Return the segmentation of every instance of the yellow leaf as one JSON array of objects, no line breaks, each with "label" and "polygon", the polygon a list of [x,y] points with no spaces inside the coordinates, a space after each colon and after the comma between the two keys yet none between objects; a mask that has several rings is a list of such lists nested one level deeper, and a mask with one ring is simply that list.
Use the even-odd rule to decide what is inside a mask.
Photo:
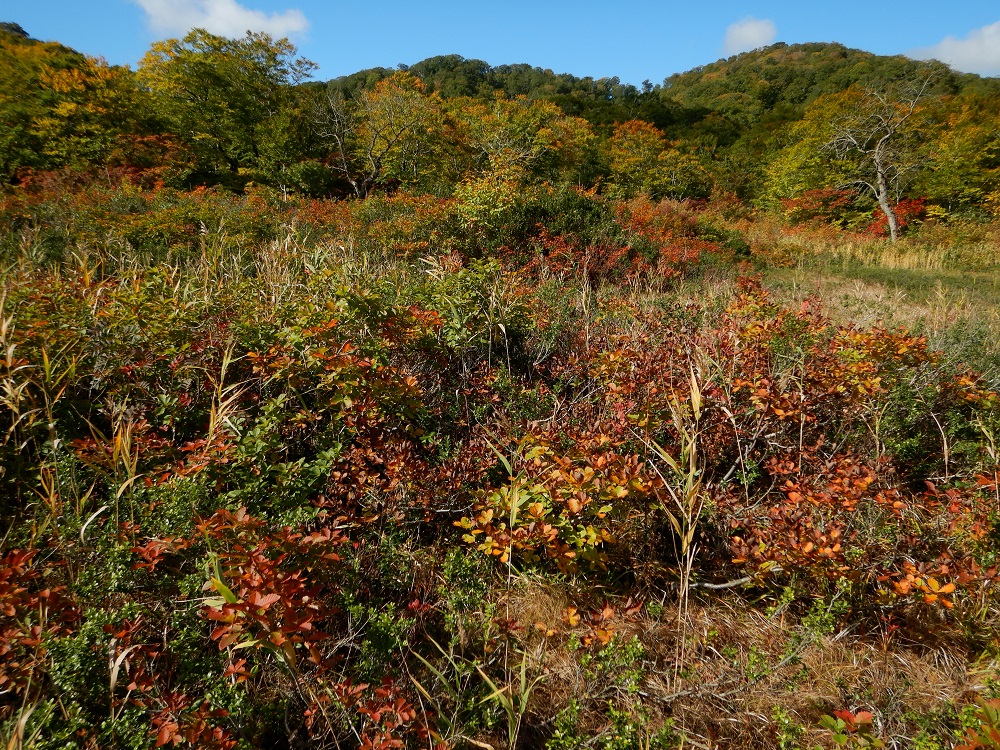
[{"label": "yellow leaf", "polygon": [[578,625],[580,621],[580,617],[577,608],[572,606],[568,606],[564,618],[571,627],[574,627]]}]

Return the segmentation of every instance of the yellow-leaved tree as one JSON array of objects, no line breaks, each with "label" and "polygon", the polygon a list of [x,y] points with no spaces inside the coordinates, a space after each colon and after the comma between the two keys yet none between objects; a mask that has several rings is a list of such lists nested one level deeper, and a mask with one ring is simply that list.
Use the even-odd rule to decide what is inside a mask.
[{"label": "yellow-leaved tree", "polygon": [[712,180],[708,171],[697,156],[668,141],[659,129],[646,121],[632,120],[617,126],[607,146],[610,171],[609,193],[617,197],[630,198],[640,194],[656,199],[667,197],[677,199],[707,197],[711,190]]}]

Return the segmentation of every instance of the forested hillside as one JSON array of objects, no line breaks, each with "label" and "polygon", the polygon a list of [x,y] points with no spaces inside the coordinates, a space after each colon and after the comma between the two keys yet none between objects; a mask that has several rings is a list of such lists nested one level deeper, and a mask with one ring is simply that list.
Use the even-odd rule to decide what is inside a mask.
[{"label": "forested hillside", "polygon": [[9,750],[82,748],[615,750],[885,748],[988,750],[1000,744],[1000,82],[898,57],[880,57],[834,44],[774,45],[641,86],[447,56],[322,82],[290,42],[252,33],[234,40],[199,31],[153,44],[135,70],[109,65],[5,23],[0,29],[0,746]]},{"label": "forested hillside", "polygon": [[821,217],[854,228],[876,207],[875,196],[854,189],[838,155],[822,147],[851,123],[842,122],[845,101],[854,109],[885,95],[901,106],[909,87],[921,88],[917,111],[897,137],[907,169],[892,189],[892,201],[919,200],[937,216],[989,213],[996,206],[1000,163],[1000,85],[995,80],[953,73],[943,65],[877,56],[833,44],[777,45],[723,60],[639,89],[614,79],[579,78],[523,65],[493,66],[453,55],[431,58],[404,69],[372,69],[324,84],[306,81],[312,68],[287,45],[257,36],[230,42],[204,33],[154,46],[134,73],[9,30],[1,31],[5,138],[0,174],[16,183],[27,169],[115,170],[148,176],[176,188],[215,183],[239,190],[250,181],[319,198],[401,188],[448,196],[464,178],[489,171],[526,170],[532,179],[565,182],[627,196],[640,190],[655,198],[705,198],[713,192],[731,192],[752,205],[776,210],[791,201],[797,217],[820,190],[844,193],[844,209]]}]

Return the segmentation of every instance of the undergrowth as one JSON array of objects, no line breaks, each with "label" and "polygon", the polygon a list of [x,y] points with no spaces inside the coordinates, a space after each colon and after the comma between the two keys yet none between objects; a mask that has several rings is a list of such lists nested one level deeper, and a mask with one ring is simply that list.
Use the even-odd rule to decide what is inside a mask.
[{"label": "undergrowth", "polygon": [[65,200],[41,191],[3,204],[3,295],[0,316],[0,503],[5,521],[0,572],[0,739],[10,748],[119,747],[605,748],[611,750],[687,747],[989,747],[995,729],[1000,405],[992,375],[960,322],[857,318],[846,303],[751,275],[750,261],[773,268],[758,229],[693,204],[614,201],[547,185],[513,202],[484,245],[482,200],[394,196],[344,203],[285,201],[261,190],[244,196],[90,189]]}]

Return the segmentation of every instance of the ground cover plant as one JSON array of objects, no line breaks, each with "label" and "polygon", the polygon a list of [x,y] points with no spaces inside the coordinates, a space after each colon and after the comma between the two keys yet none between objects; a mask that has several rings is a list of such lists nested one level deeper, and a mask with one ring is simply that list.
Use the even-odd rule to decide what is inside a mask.
[{"label": "ground cover plant", "polygon": [[[20,193],[8,199],[3,302],[4,514],[2,689],[4,738],[15,747],[119,746],[604,747],[805,747],[883,742],[896,746],[987,746],[991,714],[969,697],[994,691],[998,400],[992,378],[931,347],[926,335],[851,317],[786,285],[812,263],[863,279],[884,255],[841,260],[844,241],[778,268],[802,232],[744,223],[726,205],[621,200],[545,185],[520,198],[501,246],[470,241],[474,201],[395,195],[342,204],[290,199],[271,193],[180,192],[125,185]],[[908,239],[911,254],[932,252]]]}]

